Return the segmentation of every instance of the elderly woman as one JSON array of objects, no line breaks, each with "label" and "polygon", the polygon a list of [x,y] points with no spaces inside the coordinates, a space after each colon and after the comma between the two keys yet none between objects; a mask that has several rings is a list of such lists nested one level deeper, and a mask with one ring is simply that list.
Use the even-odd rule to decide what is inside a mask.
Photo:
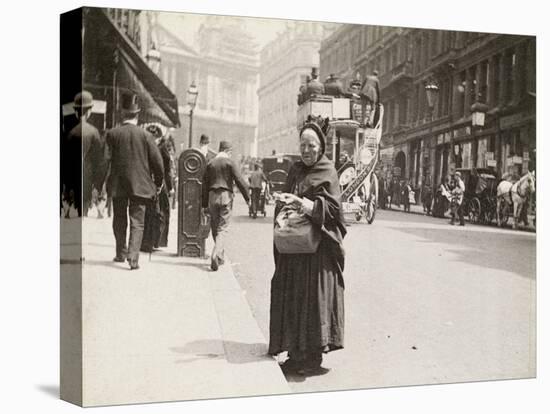
[{"label": "elderly woman", "polygon": [[346,233],[340,200],[340,191],[336,169],[325,155],[325,135],[316,123],[306,123],[300,134],[300,150],[302,159],[292,166],[275,211],[275,218],[284,204],[293,206],[304,212],[321,236],[317,252],[309,254],[282,254],[274,245],[275,272],[271,282],[270,332],[269,354],[274,355],[287,351],[289,359],[283,364],[283,370],[304,375],[321,371],[322,354],[342,348],[344,333],[344,253],[342,241]]}]

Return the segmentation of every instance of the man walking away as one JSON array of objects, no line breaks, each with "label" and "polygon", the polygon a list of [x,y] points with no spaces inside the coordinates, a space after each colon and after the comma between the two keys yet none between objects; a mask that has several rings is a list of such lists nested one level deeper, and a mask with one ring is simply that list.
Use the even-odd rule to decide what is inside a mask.
[{"label": "man walking away", "polygon": [[248,205],[249,203],[248,186],[243,179],[235,162],[230,158],[232,153],[232,147],[230,143],[226,141],[220,141],[219,152],[207,165],[203,182],[202,205],[210,216],[212,233],[215,244],[211,258],[211,269],[217,272],[219,265],[223,265],[224,259],[224,240],[227,235],[229,223],[232,211],[233,201],[234,196],[233,191],[234,184],[236,184]]},{"label": "man walking away", "polygon": [[[122,126],[117,127],[107,132],[106,137],[106,157],[111,169],[107,186],[113,200],[113,230],[116,242],[116,251],[115,262],[123,262],[127,259],[131,270],[139,269],[139,252],[143,237],[145,214],[146,207],[158,193],[162,185],[164,173],[161,155],[152,135],[143,129],[137,126],[138,121],[139,107],[136,95],[123,95],[122,104],[124,121]],[[126,238],[128,223],[127,214],[130,218],[130,228],[128,246],[126,242]]]},{"label": "man walking away", "polygon": [[254,170],[251,174],[249,179],[251,192],[251,205],[252,203],[251,209],[253,218],[256,219],[259,206],[261,193],[262,189],[262,183],[267,183],[267,179],[264,173],[260,168],[258,164],[254,164]]},{"label": "man walking away", "polygon": [[208,135],[202,134],[200,137],[199,147],[199,151],[203,154],[205,158],[207,163],[211,161],[214,157],[215,152],[211,151],[209,147],[210,141],[210,139]]},{"label": "man walking away", "polygon": [[[87,121],[91,114],[93,103],[93,98],[90,92],[84,90],[75,96],[73,106],[79,122],[68,134],[65,143],[65,150],[67,154],[62,178],[65,185],[66,194],[72,194],[72,200],[79,216],[86,216],[91,203],[93,186],[101,192],[101,186],[98,181],[102,179],[102,151],[103,147],[98,130]],[[69,218],[69,208],[65,217]]]},{"label": "man walking away", "polygon": [[455,183],[454,187],[451,193],[452,201],[452,216],[450,224],[454,225],[456,220],[457,214],[458,216],[460,225],[463,226],[465,225],[464,219],[463,206],[463,199],[465,190],[465,186],[460,172],[458,171],[454,174]]}]

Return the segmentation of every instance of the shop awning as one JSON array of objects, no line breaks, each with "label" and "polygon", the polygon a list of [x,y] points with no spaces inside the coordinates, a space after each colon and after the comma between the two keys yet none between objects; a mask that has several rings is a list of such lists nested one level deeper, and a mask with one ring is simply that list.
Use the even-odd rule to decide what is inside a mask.
[{"label": "shop awning", "polygon": [[113,34],[119,51],[119,64],[117,78],[118,87],[122,90],[127,89],[139,94],[141,107],[140,122],[159,122],[171,127],[180,127],[177,98],[155,73],[150,68],[136,47],[125,34],[116,26],[102,9],[95,9],[101,22],[105,24]]}]

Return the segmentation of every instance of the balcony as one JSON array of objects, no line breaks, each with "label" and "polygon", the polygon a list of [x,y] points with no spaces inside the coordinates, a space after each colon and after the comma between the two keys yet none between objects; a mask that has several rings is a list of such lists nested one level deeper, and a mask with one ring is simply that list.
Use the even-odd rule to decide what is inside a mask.
[{"label": "balcony", "polygon": [[392,70],[383,75],[381,79],[381,90],[389,90],[391,89],[398,90],[402,88],[411,84],[413,79],[412,66],[412,61],[403,61],[397,65],[392,68]]}]

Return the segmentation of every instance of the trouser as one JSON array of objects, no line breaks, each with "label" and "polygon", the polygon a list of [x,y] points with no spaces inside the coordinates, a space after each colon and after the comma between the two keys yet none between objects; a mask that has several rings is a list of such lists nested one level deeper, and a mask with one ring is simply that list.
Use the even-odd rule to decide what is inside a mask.
[{"label": "trouser", "polygon": [[251,188],[252,209],[252,213],[253,215],[257,215],[260,203],[261,188]]},{"label": "trouser", "polygon": [[464,225],[463,203],[459,204],[457,203],[453,203],[452,206],[452,210],[451,215],[452,213],[451,223],[455,223],[458,214],[458,216],[460,225]]},{"label": "trouser", "polygon": [[212,255],[212,259],[217,259],[223,262],[224,255],[225,239],[227,235],[231,215],[233,200],[233,193],[226,190],[211,190],[209,193],[209,210],[211,221],[211,227],[213,238],[215,243]]},{"label": "trouser", "polygon": [[[139,257],[139,252],[143,238],[145,215],[146,207],[150,200],[138,197],[115,197],[113,200],[113,228],[116,244],[116,253],[117,257],[123,257],[127,250],[127,256],[129,260],[137,264]],[[130,228],[128,244],[128,249],[126,246],[126,241],[128,222],[128,214],[130,219]]]}]

